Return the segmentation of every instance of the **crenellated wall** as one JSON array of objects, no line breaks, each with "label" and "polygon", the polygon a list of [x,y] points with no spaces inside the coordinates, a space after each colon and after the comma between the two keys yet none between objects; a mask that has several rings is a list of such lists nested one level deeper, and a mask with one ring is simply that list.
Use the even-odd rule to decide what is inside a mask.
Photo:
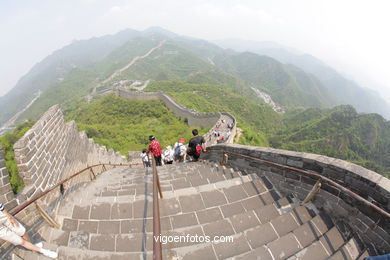
[{"label": "crenellated wall", "polygon": [[87,138],[85,132],[79,132],[74,121],[65,123],[62,112],[59,105],[55,105],[49,109],[25,135],[15,143],[14,147],[17,164],[20,174],[25,184],[25,189],[17,196],[20,202],[31,197],[55,184],[59,181],[69,176],[74,173],[91,165],[102,163],[125,163],[126,159],[118,153],[95,144],[93,140]]},{"label": "crenellated wall", "polygon": [[116,92],[118,96],[123,97],[128,99],[139,100],[154,100],[158,99],[163,101],[166,106],[175,114],[175,116],[183,118],[187,118],[189,126],[211,127],[217,122],[220,117],[220,113],[209,113],[205,114],[196,112],[185,107],[176,102],[173,98],[168,95],[161,92],[141,92],[129,91],[118,89]]},{"label": "crenellated wall", "polygon": [[[14,144],[15,155],[19,172],[24,182],[25,186],[21,192],[15,196],[12,191],[1,147],[0,148],[0,201],[5,204],[7,210],[11,210],[39,193],[48,189],[69,176],[89,166],[101,163],[127,163],[126,158],[120,154],[95,144],[93,140],[88,138],[84,132],[79,132],[74,121],[66,123],[59,105],[55,105],[45,112],[44,114],[25,135]],[[29,230],[42,223],[42,218],[36,209],[35,204],[31,204],[16,216]],[[51,215],[55,211],[58,204],[64,197],[58,190],[48,193],[44,198],[39,200],[39,204]],[[73,179],[65,184],[65,194],[72,192],[91,180],[90,172],[88,172]],[[0,255],[6,255],[12,248],[9,243],[0,242]],[[95,173],[105,171],[102,167],[95,168]]]},{"label": "crenellated wall", "polygon": [[188,122],[188,125],[193,126],[210,127],[210,129],[205,136],[206,141],[209,140],[208,145],[216,144],[216,140],[209,138],[212,134],[212,131],[220,119],[224,118],[234,123],[229,138],[224,142],[229,143],[233,143],[234,138],[236,134],[236,121],[235,117],[227,113],[201,113],[187,108],[178,103],[175,99],[168,95],[162,92],[141,92],[131,91],[120,89],[116,89],[115,91],[118,96],[129,99],[136,100],[162,100],[164,103],[177,117],[186,118]]},{"label": "crenellated wall", "polygon": [[10,184],[10,180],[8,172],[6,168],[6,166],[2,147],[0,144],[0,202],[4,204],[7,208],[12,208],[16,206],[17,204],[15,197]]},{"label": "crenellated wall", "polygon": [[[209,152],[202,155],[202,159],[221,162],[223,152],[231,152],[260,159],[295,168],[317,173],[334,181],[390,213],[390,180],[379,174],[352,163],[347,162],[342,160],[321,155],[259,147],[246,146],[234,144],[235,145],[218,145],[208,148]],[[322,209],[336,220],[340,220],[347,224],[366,246],[373,247],[380,253],[390,253],[390,218],[380,213],[358,200],[345,191],[323,181],[319,193],[315,195],[313,202],[318,209]],[[228,154],[228,160],[227,165],[247,173],[255,173],[260,176],[267,176],[283,195],[293,194],[303,201],[316,182],[315,178],[295,171],[232,154]]]}]

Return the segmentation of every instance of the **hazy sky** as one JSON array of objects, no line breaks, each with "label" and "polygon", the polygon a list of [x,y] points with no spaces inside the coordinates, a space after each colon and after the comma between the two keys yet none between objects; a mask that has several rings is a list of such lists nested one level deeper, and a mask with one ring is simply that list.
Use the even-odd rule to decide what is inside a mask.
[{"label": "hazy sky", "polygon": [[18,79],[29,71],[32,66],[53,52],[76,39],[83,39],[115,33],[126,28],[141,30],[151,26],[159,26],[179,34],[211,40],[234,38],[262,41],[274,41],[316,56],[342,72],[354,77],[362,86],[378,90],[390,103],[390,33],[390,1],[369,0],[365,1],[353,0],[272,0],[249,0],[245,1],[219,0],[164,0],[53,0],[0,0],[0,95],[4,94],[15,85]]}]

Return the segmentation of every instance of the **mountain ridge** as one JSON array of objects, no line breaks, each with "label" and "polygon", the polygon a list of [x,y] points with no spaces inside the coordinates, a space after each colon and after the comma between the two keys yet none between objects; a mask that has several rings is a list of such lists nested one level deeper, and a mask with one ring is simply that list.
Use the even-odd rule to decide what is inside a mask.
[{"label": "mountain ridge", "polygon": [[322,83],[326,87],[333,93],[336,95],[336,103],[333,105],[352,104],[359,112],[372,113],[378,113],[389,119],[390,117],[390,105],[376,92],[370,89],[361,87],[355,82],[345,77],[330,66],[312,55],[272,42],[266,42],[266,45],[262,42],[239,40],[241,39],[225,40],[214,41],[215,43],[224,48],[229,48],[240,52],[247,51],[271,57],[285,64],[293,64],[306,72],[315,75]]}]

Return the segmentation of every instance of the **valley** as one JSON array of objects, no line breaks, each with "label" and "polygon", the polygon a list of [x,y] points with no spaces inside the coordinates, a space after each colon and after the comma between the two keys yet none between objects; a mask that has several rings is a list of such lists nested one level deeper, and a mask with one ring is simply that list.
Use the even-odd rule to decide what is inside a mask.
[{"label": "valley", "polygon": [[[125,153],[129,150],[139,150],[145,144],[127,140],[130,132],[142,140],[139,134],[145,132],[146,125],[138,125],[131,127],[121,120],[116,124],[117,130],[109,129],[103,124],[96,121],[92,125],[82,114],[81,109],[88,111],[96,109],[91,117],[104,118],[106,112],[99,108],[99,102],[108,102],[99,94],[106,94],[118,87],[136,91],[144,91],[165,92],[190,109],[201,112],[226,112],[236,116],[241,134],[238,143],[323,154],[351,161],[386,175],[390,172],[389,167],[390,127],[388,121],[378,114],[359,114],[354,107],[347,105],[355,102],[354,97],[362,93],[360,88],[354,88],[351,84],[339,85],[337,91],[331,88],[319,77],[295,65],[285,64],[273,58],[251,52],[240,52],[222,48],[207,41],[180,36],[159,28],[149,30],[141,31],[128,30],[102,39],[98,38],[65,47],[69,58],[65,58],[75,64],[76,53],[82,55],[77,59],[84,61],[61,72],[61,80],[57,80],[60,74],[53,74],[48,68],[56,67],[56,59],[50,56],[38,65],[41,72],[34,74],[35,78],[40,77],[45,84],[39,99],[32,103],[30,107],[19,115],[17,123],[29,118],[36,119],[47,109],[54,104],[60,103],[68,120],[75,119],[81,130],[86,130],[96,141]],[[2,98],[0,106],[12,102],[19,92],[33,82],[27,80],[33,76],[28,74],[24,79],[23,88],[16,86],[7,102]],[[153,119],[154,113],[146,113],[144,123],[148,122],[158,128],[165,128],[160,120]],[[89,44],[96,44],[93,50],[99,57],[92,60],[82,54]],[[12,115],[13,105],[2,109],[2,121],[10,119],[3,115]],[[110,140],[93,134],[105,132],[107,136],[110,131],[115,138]],[[112,106],[121,111],[122,101],[114,99]],[[117,43],[109,50],[104,46],[103,42]],[[380,103],[371,98],[367,95],[367,103]],[[341,100],[339,91],[349,94]],[[181,124],[181,134],[187,128]],[[19,100],[26,99],[26,92],[23,94]],[[125,129],[134,128],[134,133]],[[40,65],[48,63],[46,69]],[[173,136],[167,139],[173,141]]]}]

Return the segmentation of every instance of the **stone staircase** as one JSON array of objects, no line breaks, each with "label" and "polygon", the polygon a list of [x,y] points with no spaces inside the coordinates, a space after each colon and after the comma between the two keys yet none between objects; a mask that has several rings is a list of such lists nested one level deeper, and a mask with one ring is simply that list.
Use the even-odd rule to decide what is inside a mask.
[{"label": "stone staircase", "polygon": [[[193,163],[169,165],[157,168],[165,198],[160,200],[160,210],[162,235],[173,236],[209,236],[212,240],[213,236],[233,236],[233,242],[204,242],[188,241],[166,243],[162,245],[164,259],[253,259],[267,260],[286,259],[292,260],[299,259],[317,260],[326,259],[363,259],[368,254],[361,247],[357,240],[343,235],[329,217],[320,212],[310,203],[303,207],[295,197],[282,197],[266,177],[261,178],[254,174],[245,174],[204,161]],[[59,259],[66,260],[96,259],[101,260],[153,259],[152,250],[153,243],[152,198],[151,172],[141,168],[127,169],[116,168],[107,171],[63,202],[58,213],[58,219],[61,224],[61,229],[54,229],[45,225],[33,236],[35,240],[42,239],[46,247],[58,250]],[[40,255],[20,249],[16,249],[14,259],[49,259]]]}]

